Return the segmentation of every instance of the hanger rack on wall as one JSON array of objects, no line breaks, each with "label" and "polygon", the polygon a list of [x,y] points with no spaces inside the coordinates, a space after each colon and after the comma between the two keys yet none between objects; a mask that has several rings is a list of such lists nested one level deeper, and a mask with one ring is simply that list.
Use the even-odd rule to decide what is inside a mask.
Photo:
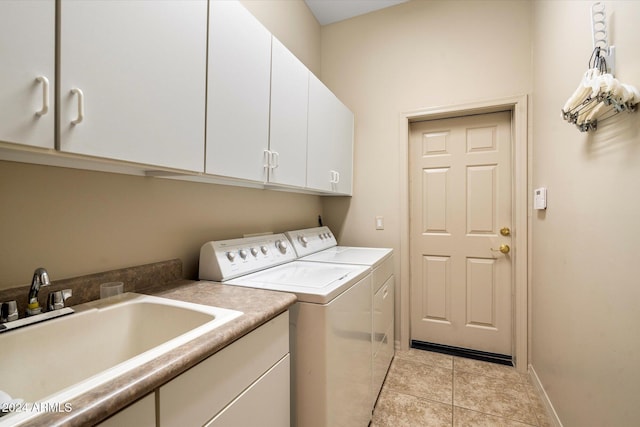
[{"label": "hanger rack on wall", "polygon": [[614,76],[615,62],[615,47],[609,45],[607,31],[605,6],[600,2],[595,2],[591,9],[591,15],[593,50],[589,61],[588,68],[576,90],[566,102],[562,110],[562,118],[568,122],[577,126],[581,132],[595,131],[600,123],[622,112],[636,112],[640,101],[640,92],[633,86],[619,82]]}]

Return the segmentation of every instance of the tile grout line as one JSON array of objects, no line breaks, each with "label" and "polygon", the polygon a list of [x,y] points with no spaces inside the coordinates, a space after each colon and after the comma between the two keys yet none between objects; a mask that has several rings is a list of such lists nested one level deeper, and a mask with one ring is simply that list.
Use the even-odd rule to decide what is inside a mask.
[{"label": "tile grout line", "polygon": [[454,425],[454,416],[455,408],[454,404],[455,388],[455,360],[452,356],[451,363],[452,361],[451,380],[451,426],[453,427]]},{"label": "tile grout line", "polygon": [[[488,412],[484,409],[480,410],[461,407],[460,408],[489,416],[518,422],[535,427],[540,427],[542,422],[538,416],[537,412],[534,407],[534,402],[526,387],[529,385],[528,378],[524,376],[519,376],[515,378],[505,377],[498,373],[482,372],[478,372],[474,369],[464,369],[464,366],[461,366],[462,372],[472,375],[481,375],[491,379],[511,381],[517,386],[524,387],[525,396],[529,412],[533,416],[532,420],[534,424],[525,423],[524,420],[519,420]],[[456,361],[458,358],[451,356],[451,425],[454,425],[455,418],[454,414],[455,410],[455,395]],[[410,357],[405,357],[399,356],[398,359],[427,366],[431,368],[444,368],[440,364],[436,362],[420,360]],[[416,396],[405,391],[395,390],[396,393],[407,394],[422,400],[437,402],[440,401],[422,396]]]},{"label": "tile grout line", "polygon": [[[486,372],[476,372],[472,370],[463,370],[463,372],[474,375],[481,375],[491,379],[511,381],[515,384],[520,385],[520,387],[524,387],[524,394],[528,403],[529,412],[533,414],[535,420],[535,424],[526,423],[524,420],[520,420],[505,416],[487,412],[484,407],[480,410],[463,407],[459,407],[459,408],[489,416],[499,418],[510,421],[515,421],[533,427],[540,427],[540,422],[535,411],[533,409],[533,403],[524,383],[527,380],[521,376],[517,376],[517,381],[513,381],[513,379],[505,378],[498,375],[493,375]],[[454,383],[452,386],[452,391],[455,387],[455,356],[453,361],[454,367]],[[455,400],[452,404],[453,411],[455,411]]]}]

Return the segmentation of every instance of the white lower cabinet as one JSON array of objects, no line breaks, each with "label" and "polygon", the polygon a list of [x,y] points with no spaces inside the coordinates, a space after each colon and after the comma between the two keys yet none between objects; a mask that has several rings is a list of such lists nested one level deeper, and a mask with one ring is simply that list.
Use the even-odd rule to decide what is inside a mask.
[{"label": "white lower cabinet", "polygon": [[243,426],[247,425],[276,426],[289,425],[290,410],[289,331],[289,316],[286,312],[228,346],[161,387],[158,392],[159,427],[208,425],[215,426]]},{"label": "white lower cabinet", "polygon": [[248,426],[277,427],[290,426],[290,366],[289,341],[289,312],[287,311],[224,348],[146,396],[97,425],[101,427],[184,427],[188,426],[227,427]]},{"label": "white lower cabinet", "polygon": [[151,393],[143,398],[127,407],[101,423],[98,424],[99,427],[121,427],[125,426],[146,427],[156,427],[156,418],[155,393]]},{"label": "white lower cabinet", "polygon": [[216,416],[206,427],[254,426],[269,427],[281,427],[290,425],[290,384],[288,380],[290,371],[290,356],[287,355]]}]

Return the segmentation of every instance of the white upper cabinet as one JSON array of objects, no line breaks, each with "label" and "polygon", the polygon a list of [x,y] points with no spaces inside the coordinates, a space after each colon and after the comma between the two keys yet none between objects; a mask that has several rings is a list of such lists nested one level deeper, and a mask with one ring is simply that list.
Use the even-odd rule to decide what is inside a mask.
[{"label": "white upper cabinet", "polygon": [[209,59],[208,65],[206,173],[261,182],[265,182],[267,178],[271,65],[271,34],[256,18],[237,1],[211,1],[209,8]]},{"label": "white upper cabinet", "polygon": [[308,136],[307,169],[307,187],[310,189],[346,195],[351,195],[352,191],[353,129],[354,122],[353,113],[316,77],[311,73],[309,85]]},{"label": "white upper cabinet", "polygon": [[199,172],[204,170],[204,141],[205,121],[207,0],[125,1],[96,0],[88,1],[60,0],[60,124],[60,147],[62,151]]},{"label": "white upper cabinet", "polygon": [[283,44],[274,37],[272,48],[271,106],[269,152],[270,162],[268,182],[297,187],[306,187],[307,133],[308,93],[310,72]]},{"label": "white upper cabinet", "polygon": [[55,0],[28,1],[20,0],[1,0],[0,6],[0,141],[54,149],[54,105],[55,63]]},{"label": "white upper cabinet", "polygon": [[[0,138],[2,158],[10,160],[28,152],[27,161],[99,170],[118,170],[125,161],[137,173],[158,169],[175,169],[195,178],[251,186],[284,187],[327,194],[350,195],[352,191],[353,115],[318,79],[237,0],[85,0],[0,0]],[[41,147],[49,150],[33,150],[25,146]]]}]

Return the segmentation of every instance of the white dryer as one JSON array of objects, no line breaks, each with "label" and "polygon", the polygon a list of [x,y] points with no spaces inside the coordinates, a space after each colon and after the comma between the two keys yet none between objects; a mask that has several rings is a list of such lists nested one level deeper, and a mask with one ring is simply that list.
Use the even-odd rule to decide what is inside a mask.
[{"label": "white dryer", "polygon": [[324,427],[343,426],[366,427],[372,418],[369,406],[371,377],[371,276],[367,266],[298,261],[294,251],[283,234],[277,234],[205,243],[200,250],[200,280],[212,280],[223,284],[289,292],[297,295],[298,301],[290,310],[290,349],[292,361],[291,382],[291,425],[303,427]]},{"label": "white dryer", "polygon": [[370,406],[372,410],[378,397],[391,362],[394,356],[394,298],[393,249],[360,247],[338,246],[335,237],[327,226],[291,231],[285,233],[295,250],[299,261],[337,264],[360,265],[366,266],[370,269],[372,277],[372,386]]}]

